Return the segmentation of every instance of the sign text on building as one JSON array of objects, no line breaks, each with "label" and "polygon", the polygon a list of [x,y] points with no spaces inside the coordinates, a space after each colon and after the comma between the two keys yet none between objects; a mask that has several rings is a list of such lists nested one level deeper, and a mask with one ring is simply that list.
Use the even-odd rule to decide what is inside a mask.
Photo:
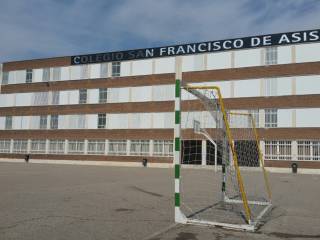
[{"label": "sign text on building", "polygon": [[166,57],[182,55],[215,52],[231,50],[244,49],[262,47],[304,43],[320,41],[320,29],[316,30],[310,30],[294,32],[273,34],[231,39],[223,40],[202,42],[196,43],[160,47],[143,49],[139,49],[124,51],[93,54],[72,56],[71,61],[71,65],[86,64],[107,62],[144,59],[162,57]]}]

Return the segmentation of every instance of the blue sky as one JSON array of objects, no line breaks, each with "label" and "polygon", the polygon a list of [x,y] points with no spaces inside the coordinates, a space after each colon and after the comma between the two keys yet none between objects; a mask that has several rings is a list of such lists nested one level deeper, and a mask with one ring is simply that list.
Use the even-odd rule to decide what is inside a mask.
[{"label": "blue sky", "polygon": [[208,40],[217,40],[226,38],[282,32],[320,28],[320,0],[189,0],[38,0],[0,0],[0,62],[29,59],[71,55],[151,47]]}]

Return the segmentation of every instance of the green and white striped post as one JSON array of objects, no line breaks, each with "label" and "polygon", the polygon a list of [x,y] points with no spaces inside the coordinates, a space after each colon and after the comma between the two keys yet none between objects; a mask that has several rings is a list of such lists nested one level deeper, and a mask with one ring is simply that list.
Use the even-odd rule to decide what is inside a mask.
[{"label": "green and white striped post", "polygon": [[182,212],[181,213],[180,205],[181,201],[180,192],[180,176],[181,170],[180,172],[181,166],[180,167],[181,153],[181,101],[181,81],[180,79],[176,79],[175,90],[175,118],[174,139],[174,160],[175,182],[175,197],[174,195],[175,201],[175,222],[180,223],[186,223],[186,218]]}]

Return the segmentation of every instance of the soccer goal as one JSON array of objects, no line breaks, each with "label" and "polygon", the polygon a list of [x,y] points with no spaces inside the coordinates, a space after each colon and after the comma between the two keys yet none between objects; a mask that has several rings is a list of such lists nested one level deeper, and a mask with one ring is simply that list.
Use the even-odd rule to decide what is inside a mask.
[{"label": "soccer goal", "polygon": [[[174,162],[175,166],[175,222],[189,224],[210,225],[241,230],[255,231],[263,221],[266,214],[271,208],[271,192],[259,143],[259,138],[255,126],[255,120],[250,112],[234,112],[226,111],[219,87],[202,85],[183,85],[180,80],[176,80],[175,119],[175,128],[174,132],[175,142]],[[218,172],[213,171],[213,167],[189,167],[201,164],[203,155],[215,158],[215,168],[218,161],[221,166]],[[181,95],[192,97],[181,103]],[[206,144],[206,152],[203,151],[203,144]]]}]

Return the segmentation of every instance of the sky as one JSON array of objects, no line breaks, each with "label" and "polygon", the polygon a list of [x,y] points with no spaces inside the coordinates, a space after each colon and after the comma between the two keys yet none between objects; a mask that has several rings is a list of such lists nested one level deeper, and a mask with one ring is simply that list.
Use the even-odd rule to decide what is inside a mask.
[{"label": "sky", "polygon": [[320,28],[320,0],[0,0],[0,62],[73,55],[163,46],[175,44],[206,41],[249,36]]}]

